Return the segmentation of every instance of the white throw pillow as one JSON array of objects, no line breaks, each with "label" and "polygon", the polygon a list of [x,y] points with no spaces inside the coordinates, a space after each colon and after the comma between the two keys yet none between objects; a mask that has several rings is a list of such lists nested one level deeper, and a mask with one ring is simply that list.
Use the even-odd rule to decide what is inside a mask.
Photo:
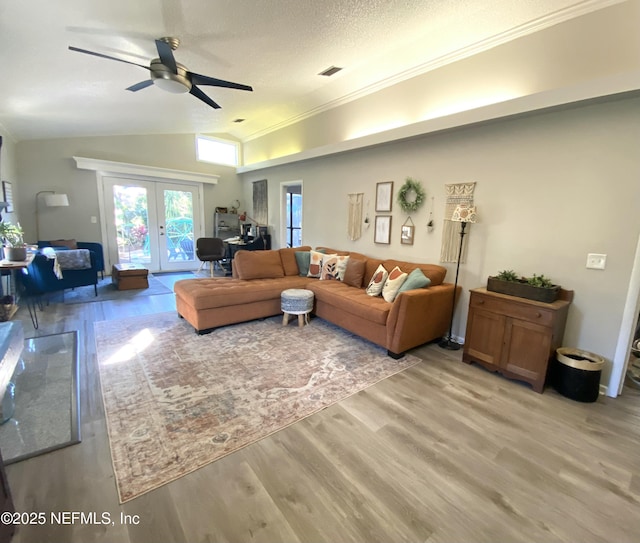
[{"label": "white throw pillow", "polygon": [[393,302],[397,295],[400,288],[404,283],[408,277],[407,273],[403,272],[397,265],[389,274],[383,288],[382,295],[386,302]]},{"label": "white throw pillow", "polygon": [[388,273],[381,263],[374,273],[371,280],[367,286],[366,293],[370,296],[377,296],[381,295],[384,285],[388,277]]}]

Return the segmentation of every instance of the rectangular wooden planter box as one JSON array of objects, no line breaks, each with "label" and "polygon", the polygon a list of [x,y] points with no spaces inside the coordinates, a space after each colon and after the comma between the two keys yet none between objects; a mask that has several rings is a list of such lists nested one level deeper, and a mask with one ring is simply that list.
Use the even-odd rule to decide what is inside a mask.
[{"label": "rectangular wooden planter box", "polygon": [[555,302],[558,297],[561,287],[557,285],[551,288],[545,288],[533,286],[523,282],[509,281],[500,280],[494,277],[488,277],[487,290],[500,293],[547,303]]}]

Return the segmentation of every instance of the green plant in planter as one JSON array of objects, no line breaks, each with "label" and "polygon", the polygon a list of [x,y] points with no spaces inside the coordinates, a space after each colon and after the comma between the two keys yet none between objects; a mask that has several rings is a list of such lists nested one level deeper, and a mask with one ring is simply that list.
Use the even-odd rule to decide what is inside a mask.
[{"label": "green plant in planter", "polygon": [[4,246],[9,247],[24,247],[25,243],[23,238],[24,234],[23,230],[19,223],[15,224],[8,222],[0,222],[0,238],[2,238]]},{"label": "green plant in planter", "polygon": [[519,280],[518,275],[512,270],[504,270],[499,272],[496,278],[500,280],[505,281],[515,282]]},{"label": "green plant in planter", "polygon": [[541,302],[550,303],[554,302],[558,297],[560,291],[560,287],[552,283],[550,279],[542,275],[535,274],[531,277],[520,277],[512,270],[505,270],[493,277],[489,277],[487,283],[487,290],[503,294],[525,298]]},{"label": "green plant in planter", "polygon": [[541,288],[554,288],[554,285],[549,278],[547,278],[542,274],[539,276],[535,274],[531,278],[527,278],[527,283],[530,285]]}]

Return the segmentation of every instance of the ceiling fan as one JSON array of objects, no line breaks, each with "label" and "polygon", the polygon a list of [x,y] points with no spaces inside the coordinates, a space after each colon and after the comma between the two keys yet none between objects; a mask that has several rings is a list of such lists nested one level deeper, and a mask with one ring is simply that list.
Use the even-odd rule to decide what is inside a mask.
[{"label": "ceiling fan", "polygon": [[221,107],[200,89],[196,85],[205,85],[223,87],[241,90],[253,91],[251,86],[241,84],[206,76],[188,71],[186,67],[175,60],[173,52],[180,45],[180,39],[171,37],[164,37],[154,41],[160,58],[152,59],[148,67],[137,63],[103,54],[69,46],[69,50],[135,65],[150,71],[151,78],[131,86],[125,89],[134,92],[141,90],[154,84],[164,90],[174,93],[184,93],[188,92],[213,108],[217,109]]}]

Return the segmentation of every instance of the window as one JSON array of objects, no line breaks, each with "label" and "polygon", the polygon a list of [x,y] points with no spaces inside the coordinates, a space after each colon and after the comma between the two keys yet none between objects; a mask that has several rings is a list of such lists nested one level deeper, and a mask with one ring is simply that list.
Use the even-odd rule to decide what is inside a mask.
[{"label": "window", "polygon": [[238,166],[239,162],[240,148],[239,143],[206,136],[197,135],[196,138],[196,150],[197,160],[207,162],[232,166]]},{"label": "window", "polygon": [[301,226],[302,222],[302,194],[287,192],[286,197],[286,217],[287,221],[286,228],[286,238],[288,247],[298,247],[302,245],[302,230]]}]

